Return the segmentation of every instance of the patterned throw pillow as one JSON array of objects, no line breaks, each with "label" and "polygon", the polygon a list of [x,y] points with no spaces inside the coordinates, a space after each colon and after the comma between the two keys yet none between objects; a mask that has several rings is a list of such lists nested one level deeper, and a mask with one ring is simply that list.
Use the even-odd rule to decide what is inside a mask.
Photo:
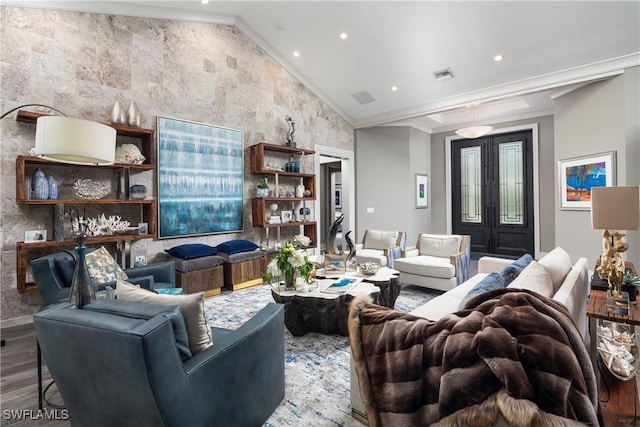
[{"label": "patterned throw pillow", "polygon": [[114,282],[118,279],[123,280],[129,279],[127,275],[107,250],[106,248],[102,247],[92,252],[87,254],[85,258],[89,274],[95,285],[108,282]]}]

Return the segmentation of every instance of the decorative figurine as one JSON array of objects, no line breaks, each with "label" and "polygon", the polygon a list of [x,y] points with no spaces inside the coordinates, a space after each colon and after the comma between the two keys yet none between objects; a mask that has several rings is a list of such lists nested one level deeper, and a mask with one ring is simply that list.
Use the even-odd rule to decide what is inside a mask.
[{"label": "decorative figurine", "polygon": [[288,123],[289,125],[289,129],[286,136],[287,142],[287,146],[296,148],[296,143],[294,138],[295,128],[295,122],[290,116],[286,115],[285,114],[285,119]]}]

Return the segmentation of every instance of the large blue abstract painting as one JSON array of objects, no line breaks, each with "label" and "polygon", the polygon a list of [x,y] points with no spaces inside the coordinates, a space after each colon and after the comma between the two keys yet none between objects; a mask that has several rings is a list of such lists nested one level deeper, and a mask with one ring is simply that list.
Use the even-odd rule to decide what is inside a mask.
[{"label": "large blue abstract painting", "polygon": [[159,238],[168,238],[243,231],[243,148],[243,131],[199,123],[157,116],[158,158],[157,166],[158,174],[158,194]]}]

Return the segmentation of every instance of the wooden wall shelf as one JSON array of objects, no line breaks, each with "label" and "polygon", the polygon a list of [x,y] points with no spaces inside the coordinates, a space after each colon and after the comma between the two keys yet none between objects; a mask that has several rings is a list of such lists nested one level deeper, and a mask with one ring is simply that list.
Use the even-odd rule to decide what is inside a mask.
[{"label": "wooden wall shelf", "polygon": [[[70,164],[52,161],[33,156],[20,155],[16,157],[16,203],[21,205],[40,206],[64,206],[98,205],[111,208],[111,212],[105,212],[106,215],[117,211],[119,206],[140,206],[139,221],[148,224],[148,234],[118,234],[110,236],[92,236],[88,239],[87,246],[109,243],[115,243],[117,247],[117,257],[124,268],[130,266],[130,243],[138,240],[154,238],[157,231],[157,207],[155,199],[131,199],[128,192],[130,174],[155,170],[155,151],[154,130],[115,124],[107,124],[115,129],[118,137],[135,138],[139,139],[137,146],[146,159],[144,164],[116,164],[103,166]],[[82,199],[76,198],[39,200],[31,198],[26,189],[26,177],[38,166],[64,169],[75,168],[112,170],[119,184],[118,188],[124,189],[117,196],[123,198],[93,199]],[[30,252],[40,253],[73,248],[76,243],[71,239],[64,239],[63,241],[49,240],[42,242],[17,242],[17,291],[21,293],[37,291],[37,285],[26,279]],[[17,122],[36,124],[38,118],[48,114],[19,110],[16,117]]]},{"label": "wooden wall shelf", "polygon": [[285,183],[294,186],[300,184],[304,185],[305,189],[312,193],[307,197],[264,197],[252,199],[252,226],[264,228],[266,232],[272,228],[281,229],[279,228],[303,227],[305,235],[311,239],[310,249],[317,247],[317,221],[295,221],[277,224],[268,224],[266,220],[268,203],[279,203],[279,210],[285,210],[286,208],[297,209],[301,206],[305,207],[316,200],[316,174],[300,172],[289,172],[267,169],[267,155],[274,155],[281,160],[288,155],[290,159],[297,159],[301,164],[305,155],[313,155],[316,151],[279,145],[260,143],[250,147],[251,174],[256,175],[266,175],[275,176],[275,186]]},{"label": "wooden wall shelf", "polygon": [[[136,138],[140,140],[140,151],[146,157],[145,164],[154,165],[156,160],[154,135],[155,131],[152,129],[138,128],[120,124],[106,123],[105,124],[114,128],[118,136],[132,138]],[[39,117],[50,115],[48,114],[23,110],[18,110],[15,121],[32,124],[36,124]]]}]

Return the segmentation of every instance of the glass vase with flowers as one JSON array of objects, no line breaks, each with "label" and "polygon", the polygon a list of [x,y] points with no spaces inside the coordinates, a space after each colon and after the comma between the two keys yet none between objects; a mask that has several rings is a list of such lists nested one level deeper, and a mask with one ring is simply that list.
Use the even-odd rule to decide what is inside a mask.
[{"label": "glass vase with flowers", "polygon": [[314,264],[309,260],[305,251],[298,245],[292,242],[286,242],[280,249],[271,260],[267,266],[267,271],[263,275],[263,281],[266,283],[271,283],[278,277],[282,277],[285,285],[285,290],[296,290],[296,278],[299,276],[307,280],[314,269]]}]

